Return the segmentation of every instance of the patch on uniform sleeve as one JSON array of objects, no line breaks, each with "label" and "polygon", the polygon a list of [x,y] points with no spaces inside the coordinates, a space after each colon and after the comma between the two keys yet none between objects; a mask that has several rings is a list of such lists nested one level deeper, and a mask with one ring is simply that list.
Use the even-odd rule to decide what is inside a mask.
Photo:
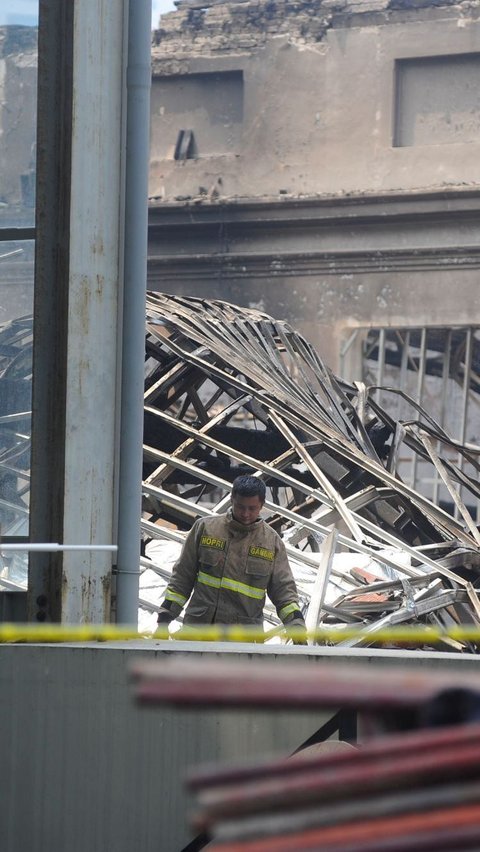
[{"label": "patch on uniform sleeve", "polygon": [[252,545],[249,550],[249,556],[252,557],[263,559],[269,562],[273,562],[275,555],[274,551],[265,548],[260,546],[254,546]]},{"label": "patch on uniform sleeve", "polygon": [[207,535],[203,534],[200,540],[200,545],[206,547],[222,550],[224,550],[226,545],[226,540]]}]

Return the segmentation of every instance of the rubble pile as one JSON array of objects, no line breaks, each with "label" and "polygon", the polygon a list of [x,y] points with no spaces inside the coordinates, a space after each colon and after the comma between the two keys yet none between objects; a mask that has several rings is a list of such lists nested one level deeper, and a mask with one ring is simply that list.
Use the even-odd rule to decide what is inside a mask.
[{"label": "rubble pile", "polygon": [[236,0],[229,2],[222,0],[177,0],[176,10],[162,15],[157,29],[153,32],[153,60],[155,69],[157,61],[171,57],[189,57],[206,54],[221,54],[235,49],[245,51],[263,46],[271,36],[283,35],[293,42],[320,42],[330,25],[333,14],[346,8],[345,0],[336,0],[332,3],[325,4],[324,0],[252,0]]},{"label": "rubble pile", "polygon": [[[153,540],[180,543],[196,518],[227,510],[231,481],[242,472],[263,478],[268,489],[264,515],[284,539],[301,597],[308,628],[328,627],[334,630],[356,626],[372,631],[384,626],[415,624],[448,628],[457,624],[476,626],[480,619],[479,533],[470,508],[480,497],[478,450],[455,442],[417,405],[417,419],[397,423],[375,400],[376,390],[359,382],[349,384],[333,374],[306,339],[287,324],[261,313],[220,302],[150,293],[147,302],[147,347],[142,528],[148,555]],[[452,512],[440,507],[410,487],[398,476],[397,465],[405,447],[440,477],[451,499]],[[171,568],[143,556],[142,568],[156,572],[166,586]],[[444,638],[442,650],[476,652],[472,641]],[[279,624],[273,607],[266,607],[266,625],[275,628]],[[365,638],[339,638],[339,644],[353,645],[369,641]]]}]

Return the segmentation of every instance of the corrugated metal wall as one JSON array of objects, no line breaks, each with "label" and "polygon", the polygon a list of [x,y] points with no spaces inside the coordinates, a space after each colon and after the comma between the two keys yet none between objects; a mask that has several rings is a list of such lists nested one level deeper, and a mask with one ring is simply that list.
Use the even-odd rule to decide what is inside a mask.
[{"label": "corrugated metal wall", "polygon": [[[128,668],[139,655],[152,659],[174,654],[196,653],[199,657],[217,655],[246,660],[240,646],[203,646],[199,652],[197,643],[147,642],[74,645],[0,645],[0,852],[160,852],[180,852],[191,837],[187,815],[192,805],[183,789],[187,768],[207,763],[238,763],[271,755],[288,755],[323,725],[332,714],[305,712],[176,711],[136,706]],[[306,659],[332,664],[357,661],[390,668],[406,663],[432,670],[450,669],[472,671],[478,665],[473,655],[385,650],[279,646],[274,653],[265,646],[258,646],[253,655],[283,665]]]},{"label": "corrugated metal wall", "polygon": [[4,646],[0,648],[0,752],[2,780],[0,802],[0,850],[6,852],[178,852],[191,837],[187,821],[188,802],[182,785],[186,769],[200,763],[238,761],[268,753],[288,754],[320,727],[327,717],[311,713],[188,712],[136,707],[128,677],[128,665],[139,654],[158,655],[153,642],[150,650],[137,651],[131,646]]}]

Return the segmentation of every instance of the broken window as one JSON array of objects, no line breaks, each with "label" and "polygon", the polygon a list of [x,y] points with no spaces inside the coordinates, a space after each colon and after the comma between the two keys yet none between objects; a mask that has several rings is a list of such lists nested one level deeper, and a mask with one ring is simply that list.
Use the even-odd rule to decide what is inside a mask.
[{"label": "broken window", "polygon": [[[374,399],[397,421],[423,421],[419,406],[428,412],[433,421],[459,443],[467,445],[472,452],[480,452],[480,331],[479,327],[461,328],[423,328],[404,329],[369,329],[363,342],[362,361],[363,380],[367,386],[378,386]],[[396,469],[402,479],[434,502],[456,514],[451,498],[437,469],[433,476],[430,463],[409,450],[405,443]],[[467,476],[476,477],[476,473],[451,447],[447,452],[450,462],[459,465]],[[469,508],[474,517],[479,518],[479,506],[470,504]]]}]

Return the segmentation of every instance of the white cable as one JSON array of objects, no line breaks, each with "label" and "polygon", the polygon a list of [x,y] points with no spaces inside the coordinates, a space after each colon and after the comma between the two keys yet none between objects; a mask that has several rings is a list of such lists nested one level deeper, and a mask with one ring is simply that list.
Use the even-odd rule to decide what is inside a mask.
[{"label": "white cable", "polygon": [[117,545],[72,545],[53,543],[2,543],[0,540],[0,551],[3,552],[8,550],[13,551],[43,551],[47,552],[66,551],[104,551],[117,552]]}]

